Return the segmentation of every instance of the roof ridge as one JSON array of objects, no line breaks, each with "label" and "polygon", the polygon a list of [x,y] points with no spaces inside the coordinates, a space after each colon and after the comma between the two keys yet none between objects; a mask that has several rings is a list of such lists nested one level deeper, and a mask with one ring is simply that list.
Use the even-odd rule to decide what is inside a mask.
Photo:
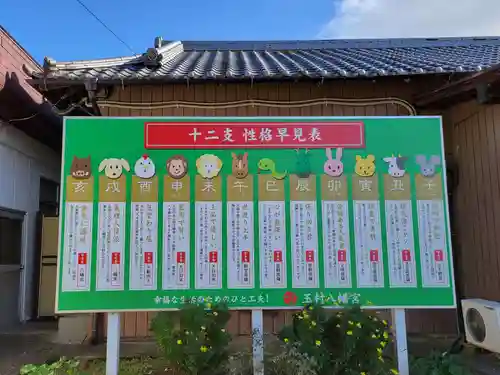
[{"label": "roof ridge", "polygon": [[[55,69],[78,69],[75,67],[79,66],[84,67],[88,66],[97,67],[106,67],[110,66],[123,65],[128,63],[132,63],[136,59],[140,59],[143,55],[129,55],[131,56],[126,56],[111,58],[102,58],[86,60],[77,60],[57,62],[56,60],[50,57],[46,56],[44,59],[43,67],[50,70]],[[119,63],[123,62],[123,64]]]},{"label": "roof ridge", "polygon": [[422,47],[466,46],[472,44],[487,44],[500,45],[500,36],[489,36],[487,37],[451,37],[429,38],[391,38],[369,39],[327,39],[295,40],[256,40],[226,41],[222,40],[218,41],[210,41],[182,40],[185,50],[232,50],[283,50],[306,49],[352,48],[399,48]]},{"label": "roof ridge", "polygon": [[95,68],[103,68],[124,65],[138,64],[143,63],[147,65],[155,65],[169,58],[171,58],[183,51],[182,43],[178,41],[156,47],[148,48],[146,52],[142,54],[111,58],[104,58],[88,60],[79,60],[63,62],[58,62],[54,59],[50,57],[44,57],[44,68],[49,71],[60,70],[76,70],[90,67]]},{"label": "roof ridge", "polygon": [[37,61],[35,59],[17,40],[13,37],[13,35],[8,32],[6,28],[1,25],[0,26],[0,31],[1,31],[18,47],[21,52],[25,54],[28,59],[32,62],[34,66],[40,70],[42,69],[42,68],[41,64]]}]

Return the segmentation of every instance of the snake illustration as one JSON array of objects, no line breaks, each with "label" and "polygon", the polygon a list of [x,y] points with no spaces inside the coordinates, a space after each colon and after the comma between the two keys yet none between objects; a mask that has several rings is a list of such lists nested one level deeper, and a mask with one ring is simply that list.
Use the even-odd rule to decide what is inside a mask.
[{"label": "snake illustration", "polygon": [[258,169],[264,171],[270,171],[273,178],[279,180],[280,180],[284,179],[287,175],[287,171],[281,172],[281,173],[276,171],[276,168],[275,163],[272,159],[266,158],[264,158],[259,160],[258,165]]}]

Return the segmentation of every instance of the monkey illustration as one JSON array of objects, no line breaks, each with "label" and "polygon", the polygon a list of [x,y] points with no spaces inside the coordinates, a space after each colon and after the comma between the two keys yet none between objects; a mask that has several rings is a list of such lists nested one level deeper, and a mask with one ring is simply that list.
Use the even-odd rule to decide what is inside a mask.
[{"label": "monkey illustration", "polygon": [[169,176],[175,179],[181,179],[187,174],[188,170],[188,163],[184,156],[180,155],[174,155],[167,160],[166,165],[167,172]]}]

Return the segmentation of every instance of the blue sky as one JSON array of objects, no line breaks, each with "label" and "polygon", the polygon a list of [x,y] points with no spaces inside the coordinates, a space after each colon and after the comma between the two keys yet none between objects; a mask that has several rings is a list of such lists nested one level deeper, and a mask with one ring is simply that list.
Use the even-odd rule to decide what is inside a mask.
[{"label": "blue sky", "polygon": [[[316,38],[322,27],[332,19],[334,11],[334,0],[256,0],[239,2],[232,0],[204,1],[198,0],[145,0],[141,1],[123,0],[82,0],[85,4],[105,22],[112,30],[138,53],[142,53],[152,45],[156,36],[161,36],[167,40],[249,40],[276,39],[311,39]],[[129,50],[122,44],[84,9],[76,0],[52,0],[43,2],[32,0],[22,2],[11,0],[4,0],[0,14],[0,22],[27,51],[38,61],[42,61],[45,55],[61,61],[131,55]]]}]

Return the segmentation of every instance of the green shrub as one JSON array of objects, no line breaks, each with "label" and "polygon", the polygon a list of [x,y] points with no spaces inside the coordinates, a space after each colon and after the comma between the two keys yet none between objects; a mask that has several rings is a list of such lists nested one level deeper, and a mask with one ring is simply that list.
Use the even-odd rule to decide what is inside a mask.
[{"label": "green shrub", "polygon": [[[148,357],[137,357],[133,358],[122,358],[119,363],[119,368],[118,375],[147,375],[158,374],[154,371],[160,371],[164,369],[161,363],[155,363],[155,359]],[[88,361],[83,367],[85,370],[79,373],[73,375],[104,375],[106,372],[106,361],[102,359],[97,359],[96,360]]]},{"label": "green shrub", "polygon": [[21,367],[20,371],[20,375],[77,375],[81,373],[79,369],[80,363],[76,360],[69,360],[63,357],[62,357],[57,361],[50,364],[45,363],[40,365],[31,364],[27,364]]},{"label": "green shrub", "polygon": [[[226,373],[229,358],[229,351],[230,335],[226,332],[225,328],[230,316],[227,306],[221,305],[208,306],[191,304],[187,304],[175,315],[168,312],[161,312],[153,319],[151,327],[158,344],[167,363],[171,369],[187,375],[221,375]],[[179,316],[179,321],[175,320],[175,316]]]},{"label": "green shrub", "polygon": [[396,370],[392,368],[392,361],[384,354],[390,339],[387,323],[357,306],[347,306],[336,312],[330,312],[319,306],[312,305],[306,307],[299,313],[295,314],[291,325],[283,328],[279,335],[280,339],[288,346],[289,355],[295,351],[308,358],[310,363],[315,369],[316,374],[323,375],[364,375],[397,374]]},{"label": "green shrub", "polygon": [[412,360],[411,373],[415,375],[470,375],[471,373],[460,361],[458,356],[446,352],[442,353],[434,351],[428,356]]}]

